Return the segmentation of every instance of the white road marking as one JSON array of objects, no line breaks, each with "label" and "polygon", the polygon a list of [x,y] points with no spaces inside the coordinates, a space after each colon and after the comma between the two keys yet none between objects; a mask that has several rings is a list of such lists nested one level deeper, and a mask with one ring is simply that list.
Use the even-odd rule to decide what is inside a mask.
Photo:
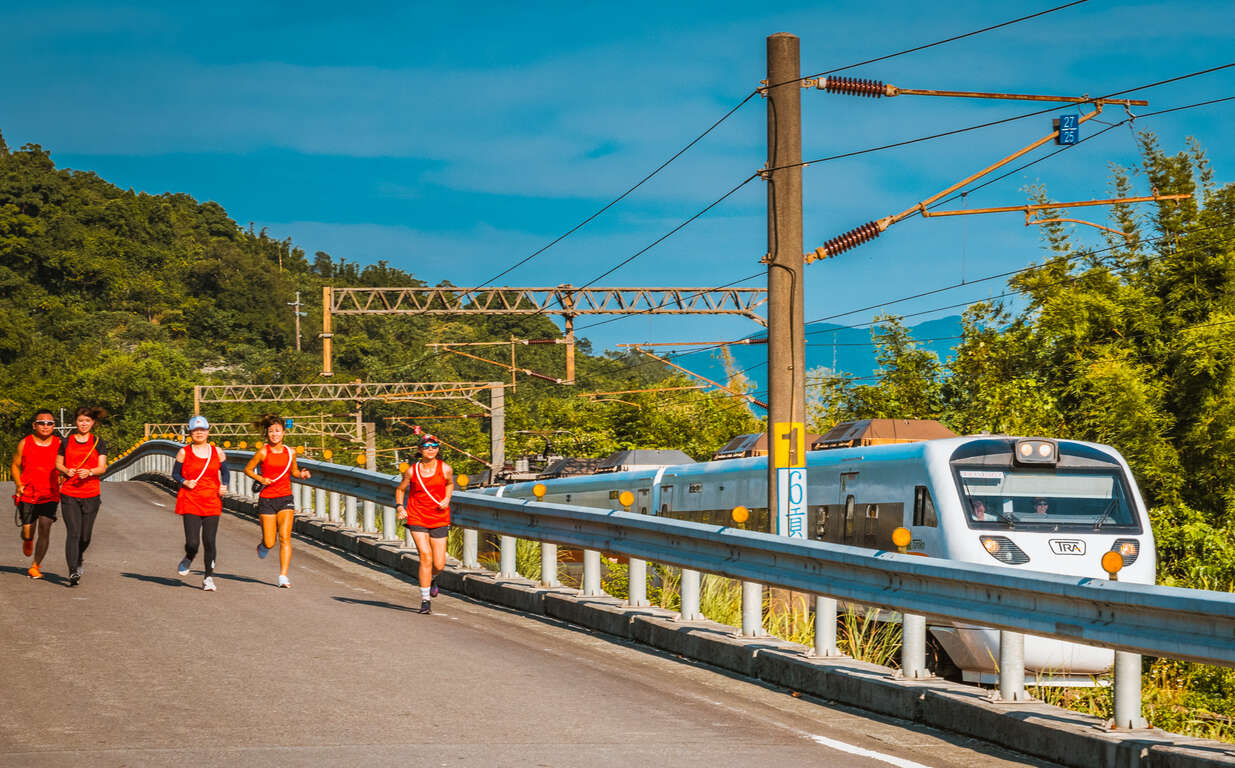
[{"label": "white road marking", "polygon": [[909,760],[888,755],[815,734],[810,734],[809,738],[821,745],[832,749],[886,763],[901,768],[928,768],[925,765]]}]

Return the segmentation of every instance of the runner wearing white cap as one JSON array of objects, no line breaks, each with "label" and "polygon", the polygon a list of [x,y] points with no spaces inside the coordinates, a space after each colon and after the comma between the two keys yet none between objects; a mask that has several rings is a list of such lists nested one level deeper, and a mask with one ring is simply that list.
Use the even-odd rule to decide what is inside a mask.
[{"label": "runner wearing white cap", "polygon": [[172,475],[179,485],[175,511],[182,519],[185,536],[185,557],[179,562],[178,573],[183,576],[188,574],[199,547],[204,547],[204,574],[202,588],[206,591],[215,591],[213,571],[217,554],[216,539],[222,511],[222,498],[225,494],[230,474],[222,451],[209,443],[209,423],[205,417],[198,415],[189,420],[190,443],[179,450],[176,456]]}]

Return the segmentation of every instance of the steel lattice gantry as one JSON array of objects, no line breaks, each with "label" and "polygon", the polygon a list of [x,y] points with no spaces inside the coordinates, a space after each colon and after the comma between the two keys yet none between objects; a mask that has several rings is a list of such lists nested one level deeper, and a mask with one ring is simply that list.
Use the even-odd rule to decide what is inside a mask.
[{"label": "steel lattice gantry", "polygon": [[[355,402],[358,406],[366,401],[379,400],[390,402],[430,402],[446,400],[466,400],[485,410],[491,419],[491,463],[496,473],[505,464],[504,419],[505,385],[501,382],[402,382],[380,383],[354,381],[341,382],[288,384],[240,384],[196,385],[194,389],[194,414],[200,414],[202,403],[315,402]],[[487,404],[479,398],[486,390],[489,396]],[[372,457],[373,445],[368,451]]]},{"label": "steel lattice gantry", "polygon": [[323,375],[332,375],[332,318],[336,315],[553,315],[565,318],[566,356],[566,383],[574,382],[574,318],[581,315],[730,315],[746,317],[766,327],[766,322],[755,310],[767,301],[766,288],[658,288],[648,287],[578,288],[565,284],[554,287],[526,288],[494,287],[486,288],[430,287],[323,288]]}]

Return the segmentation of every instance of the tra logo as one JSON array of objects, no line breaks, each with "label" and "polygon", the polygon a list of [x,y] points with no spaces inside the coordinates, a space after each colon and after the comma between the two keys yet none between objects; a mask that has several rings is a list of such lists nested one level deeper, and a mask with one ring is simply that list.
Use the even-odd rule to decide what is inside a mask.
[{"label": "tra logo", "polygon": [[1052,539],[1049,542],[1051,549],[1056,555],[1084,555],[1086,551],[1085,542],[1082,540],[1074,540]]}]

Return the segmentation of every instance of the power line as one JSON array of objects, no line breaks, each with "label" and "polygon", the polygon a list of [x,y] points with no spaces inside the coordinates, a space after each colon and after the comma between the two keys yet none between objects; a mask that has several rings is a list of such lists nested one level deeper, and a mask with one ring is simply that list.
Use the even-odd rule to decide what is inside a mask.
[{"label": "power line", "polygon": [[905,55],[963,39],[1036,18],[1058,11],[1087,2],[1089,0],[1075,0],[1075,1],[1000,23],[905,50],[810,75],[793,80],[775,84],[774,87],[807,79],[812,79],[827,75]]},{"label": "power line", "polygon": [[[905,146],[1017,121],[1058,111],[1060,107],[1056,106],[1014,116],[884,145],[814,159],[772,168],[764,169],[768,173],[789,168],[804,167]],[[1208,74],[1235,66],[1234,62],[1198,71],[1115,92],[1091,99],[1087,103],[1092,103],[1129,93],[1148,89],[1194,77]]]},{"label": "power line", "polygon": [[[962,282],[845,312],[839,313],[809,321],[806,326],[845,316],[948,291],[953,289],[1013,275],[1040,268],[1037,264],[1026,267]],[[1235,96],[1224,97],[1162,110],[1121,120],[1079,141],[1078,145],[1134,120],[1235,100]],[[1055,156],[1073,147],[1065,146],[997,177],[937,203],[930,208],[936,208],[1005,178],[1037,163]],[[1112,246],[1094,251],[1082,252],[1090,254],[1100,253],[1124,246]],[[1143,242],[1156,242],[1164,238],[1151,238]],[[1190,229],[1191,232],[1202,231],[1210,227]]]}]

